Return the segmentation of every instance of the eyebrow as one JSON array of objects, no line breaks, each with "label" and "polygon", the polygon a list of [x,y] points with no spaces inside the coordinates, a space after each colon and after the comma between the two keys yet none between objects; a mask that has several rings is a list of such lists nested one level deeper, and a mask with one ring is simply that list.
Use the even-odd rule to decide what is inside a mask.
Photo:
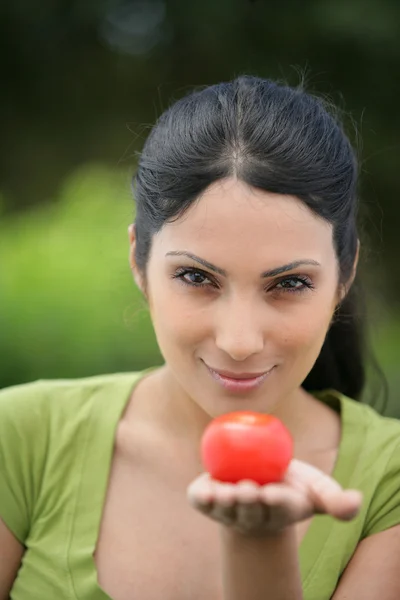
[{"label": "eyebrow", "polygon": [[[295,269],[304,265],[321,266],[321,264],[315,260],[311,259],[300,259],[278,267],[266,271],[261,274],[260,278],[270,278]],[[171,251],[166,254],[166,256],[185,256],[202,265],[208,269],[222,276],[227,277],[227,273],[226,271],[199,257],[191,253],[184,251]]]}]

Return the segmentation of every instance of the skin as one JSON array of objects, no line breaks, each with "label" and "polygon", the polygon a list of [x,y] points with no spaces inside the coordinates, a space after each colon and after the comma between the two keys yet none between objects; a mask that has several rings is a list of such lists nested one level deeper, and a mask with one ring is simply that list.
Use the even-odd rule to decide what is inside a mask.
[{"label": "skin", "polygon": [[[308,417],[304,413],[312,399],[300,386],[318,356],[335,309],[344,294],[344,288],[338,284],[339,274],[330,225],[317,217],[301,202],[295,198],[253,189],[234,178],[214,183],[187,213],[176,222],[165,225],[154,237],[146,273],[140,273],[135,264],[135,227],[130,227],[131,265],[137,283],[147,299],[157,340],[166,363],[163,386],[171,401],[169,409],[178,420],[183,413],[190,421],[192,434],[196,443],[210,419],[233,410],[247,409],[275,414],[287,425],[295,437],[301,435]],[[238,372],[262,372],[275,365],[274,370],[261,387],[247,395],[234,397],[212,379],[205,363],[215,368]],[[322,266],[304,265],[278,277],[262,280],[260,275],[267,270],[301,259],[312,259]],[[205,288],[186,286],[181,279],[172,279],[180,267],[202,269]],[[281,279],[292,280],[294,276],[307,277],[314,287],[301,292],[285,291]],[[166,256],[171,252],[187,251],[226,271],[226,278],[216,274],[186,256]],[[301,281],[286,282],[287,287],[301,287]],[[185,275],[184,280],[193,280],[193,276]]]},{"label": "skin", "polygon": [[[182,527],[187,533],[179,538],[193,554],[190,562],[173,560],[174,554],[182,554],[181,547],[167,536],[164,541],[174,565],[186,565],[194,581],[198,583],[193,563],[205,564],[204,553],[213,560],[219,555],[207,547],[213,537],[202,527],[191,534],[195,519],[211,519],[219,524],[221,554],[215,577],[221,575],[223,593],[213,592],[215,580],[206,576],[208,596],[228,600],[300,600],[302,596],[295,529],[315,514],[328,513],[341,520],[353,519],[362,499],[357,491],[344,490],[329,476],[340,437],[340,418],[300,388],[300,383],[315,361],[336,306],[345,291],[338,283],[338,271],[330,226],[313,215],[297,199],[255,190],[233,179],[212,185],[183,218],[164,227],[155,237],[146,274],[139,271],[135,263],[135,229],[130,227],[131,264],[136,280],[148,300],[154,327],[167,364],[146,377],[121,423],[117,444],[123,456],[115,457],[100,543],[101,572],[112,597],[130,598],[133,577],[130,526],[140,533],[132,506],[143,516],[143,505],[136,503],[138,489],[146,489],[149,471],[137,468],[137,454],[146,456],[150,474],[164,481],[148,490],[145,502],[160,491],[167,503],[173,525],[185,512],[177,497],[193,479],[187,490],[187,499],[198,513],[184,514]],[[295,456],[282,483],[261,487],[247,481],[231,486],[211,480],[207,473],[199,475],[198,452],[201,433],[210,419],[224,412],[243,408],[275,413],[291,431],[295,444]],[[331,600],[352,598],[396,600],[400,597],[399,557],[400,525],[361,540],[341,579]],[[218,288],[187,288],[170,277],[178,265],[198,266],[184,258],[166,258],[165,253],[185,249],[228,271],[225,277],[217,276]],[[277,367],[261,388],[242,397],[229,394],[210,377],[203,360],[218,368],[242,371],[259,371],[276,362]],[[317,260],[321,266],[296,268],[287,275],[308,274],[316,288],[301,295],[273,291],[281,277],[260,281],[260,272],[302,258]],[[25,550],[0,519],[0,599],[7,599]],[[164,593],[176,597],[176,582],[163,580]],[[146,536],[152,509],[145,504],[147,519],[140,519]],[[143,565],[150,565],[154,548],[149,541],[148,556],[141,557]],[[106,568],[114,556],[117,574]],[[199,536],[203,540],[204,548],[195,548]],[[185,461],[173,461],[178,451]],[[171,577],[174,567],[163,571]],[[159,534],[156,523],[155,540]]]},{"label": "skin", "polygon": [[[293,525],[318,514],[326,513],[343,520],[353,519],[361,506],[361,494],[354,490],[343,490],[331,477],[299,458],[314,432],[319,402],[300,387],[317,359],[336,308],[354,279],[357,261],[356,257],[352,278],[344,286],[339,283],[339,268],[334,248],[331,225],[314,215],[298,198],[261,191],[232,178],[212,184],[180,219],[166,225],[154,236],[146,273],[140,272],[135,263],[135,227],[130,227],[131,267],[136,281],[146,297],[158,343],[166,363],[158,376],[164,399],[161,410],[153,414],[164,426],[186,436],[195,457],[205,427],[213,417],[235,410],[245,409],[274,414],[287,426],[294,438],[296,453],[283,482],[261,487],[247,480],[233,485],[213,481],[206,472],[195,479],[187,490],[188,500],[194,508],[222,525],[224,599],[231,600],[246,596],[249,600],[258,599],[261,592],[276,590],[276,598],[286,597],[301,598],[301,593]],[[207,365],[216,369],[239,373],[272,371],[259,388],[245,394],[230,393],[210,375]],[[270,563],[269,572],[263,560],[258,575],[253,550],[247,545],[249,540],[259,544],[263,539],[266,553],[275,555],[277,564]],[[261,278],[262,274],[293,262],[305,260],[311,264],[302,264],[283,274]],[[182,252],[189,253],[215,266],[218,272],[187,256]],[[277,568],[282,562],[288,566],[289,572]],[[240,568],[234,561],[241,554]]]}]

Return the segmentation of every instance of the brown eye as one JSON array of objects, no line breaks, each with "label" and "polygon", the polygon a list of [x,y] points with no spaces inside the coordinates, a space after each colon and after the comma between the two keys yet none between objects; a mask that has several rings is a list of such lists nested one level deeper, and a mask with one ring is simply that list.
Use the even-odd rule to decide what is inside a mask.
[{"label": "brown eye", "polygon": [[203,274],[199,272],[194,271],[192,272],[188,272],[182,275],[182,279],[188,283],[194,285],[203,285],[208,281],[209,283],[209,280]]},{"label": "brown eye", "polygon": [[280,281],[273,289],[279,292],[287,292],[292,293],[303,292],[309,289],[314,289],[312,282],[308,277],[292,276],[293,277],[288,277]]},{"label": "brown eye", "polygon": [[200,270],[192,268],[180,268],[172,275],[173,279],[178,279],[183,283],[189,286],[194,287],[208,287],[210,286],[217,287],[217,284],[205,273]]}]

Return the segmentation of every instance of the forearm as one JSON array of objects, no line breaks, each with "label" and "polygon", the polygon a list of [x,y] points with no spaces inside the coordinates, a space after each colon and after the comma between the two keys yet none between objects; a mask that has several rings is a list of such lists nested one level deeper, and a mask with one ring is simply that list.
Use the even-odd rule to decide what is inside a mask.
[{"label": "forearm", "polygon": [[293,527],[273,536],[255,537],[246,536],[226,527],[221,527],[222,565],[223,593],[223,600],[303,600],[302,589],[295,532]]}]

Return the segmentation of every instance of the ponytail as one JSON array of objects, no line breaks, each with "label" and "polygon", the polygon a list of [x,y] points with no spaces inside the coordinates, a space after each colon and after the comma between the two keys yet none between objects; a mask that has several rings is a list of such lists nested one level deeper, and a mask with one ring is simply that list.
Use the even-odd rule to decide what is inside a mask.
[{"label": "ponytail", "polygon": [[[379,377],[381,383],[380,387],[383,392],[384,407],[386,407],[388,392],[386,379],[366,339],[366,313],[365,296],[356,278],[350,290],[335,312],[331,325],[328,331],[320,353],[312,369],[301,386],[309,392],[333,389],[352,399],[360,401],[364,399],[367,376],[366,367],[367,359]],[[375,404],[376,397],[373,400]]]}]

